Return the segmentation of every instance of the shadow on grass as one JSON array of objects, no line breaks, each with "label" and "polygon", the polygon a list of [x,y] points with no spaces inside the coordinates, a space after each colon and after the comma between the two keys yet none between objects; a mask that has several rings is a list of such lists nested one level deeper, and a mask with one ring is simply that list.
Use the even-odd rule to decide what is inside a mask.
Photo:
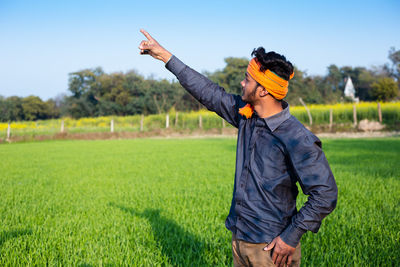
[{"label": "shadow on grass", "polygon": [[169,263],[175,266],[208,266],[212,265],[206,257],[206,250],[213,250],[213,248],[209,248],[205,242],[200,240],[194,235],[184,229],[174,221],[162,216],[159,209],[147,209],[142,212],[139,212],[132,208],[113,203],[109,203],[110,206],[118,208],[134,216],[144,218],[148,220],[154,233],[155,238],[159,247],[163,255],[169,259]]},{"label": "shadow on grass", "polygon": [[32,234],[32,230],[30,229],[23,229],[21,230],[16,230],[6,231],[0,232],[0,248],[7,240],[11,239],[19,237],[19,236],[28,235]]}]

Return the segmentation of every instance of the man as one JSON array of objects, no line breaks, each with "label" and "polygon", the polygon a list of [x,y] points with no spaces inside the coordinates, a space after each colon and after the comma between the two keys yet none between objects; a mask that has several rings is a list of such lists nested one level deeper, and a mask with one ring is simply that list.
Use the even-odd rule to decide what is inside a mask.
[{"label": "man", "polygon": [[[321,141],[301,124],[289,111],[289,106],[283,99],[287,94],[289,81],[293,76],[293,66],[285,57],[273,52],[266,53],[262,47],[252,52],[253,59],[249,63],[245,77],[241,84],[243,88],[242,96],[229,94],[216,84],[187,66],[165,49],[145,31],[141,30],[147,39],[141,42],[139,48],[141,54],[147,54],[166,63],[166,68],[176,76],[183,87],[205,106],[216,113],[238,129],[236,170],[233,197],[230,211],[225,224],[232,233],[232,247],[234,266],[299,266],[301,254],[300,249],[300,238],[307,231],[318,232],[322,219],[335,209],[337,198],[337,187],[332,173],[321,147]],[[300,183],[303,193],[309,196],[307,201],[298,212],[296,208],[296,199],[298,192],[296,182]]]}]

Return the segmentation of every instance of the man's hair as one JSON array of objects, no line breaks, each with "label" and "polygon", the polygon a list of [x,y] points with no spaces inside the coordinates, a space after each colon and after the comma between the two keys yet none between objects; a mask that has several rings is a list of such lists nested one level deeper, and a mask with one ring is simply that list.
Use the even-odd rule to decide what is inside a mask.
[{"label": "man's hair", "polygon": [[268,69],[276,74],[285,80],[289,80],[290,76],[293,72],[294,68],[291,62],[286,60],[285,56],[279,54],[273,51],[266,53],[264,47],[260,47],[252,51],[251,56],[254,56],[261,65],[260,70],[263,72]]}]

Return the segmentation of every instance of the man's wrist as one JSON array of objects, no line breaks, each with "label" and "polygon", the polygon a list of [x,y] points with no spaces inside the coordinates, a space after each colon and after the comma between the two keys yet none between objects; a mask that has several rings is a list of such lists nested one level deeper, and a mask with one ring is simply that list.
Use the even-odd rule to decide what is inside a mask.
[{"label": "man's wrist", "polygon": [[171,59],[172,55],[170,52],[166,51],[165,52],[161,57],[163,59],[161,59],[166,65],[167,63],[170,59]]}]

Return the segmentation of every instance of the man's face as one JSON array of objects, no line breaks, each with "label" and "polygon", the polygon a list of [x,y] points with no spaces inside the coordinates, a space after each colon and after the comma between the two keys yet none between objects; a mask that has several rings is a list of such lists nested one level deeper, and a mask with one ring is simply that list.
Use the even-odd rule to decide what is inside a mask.
[{"label": "man's face", "polygon": [[257,99],[257,96],[258,88],[261,87],[246,71],[245,77],[243,81],[241,81],[242,91],[242,100],[250,104],[254,104],[255,103]]}]

